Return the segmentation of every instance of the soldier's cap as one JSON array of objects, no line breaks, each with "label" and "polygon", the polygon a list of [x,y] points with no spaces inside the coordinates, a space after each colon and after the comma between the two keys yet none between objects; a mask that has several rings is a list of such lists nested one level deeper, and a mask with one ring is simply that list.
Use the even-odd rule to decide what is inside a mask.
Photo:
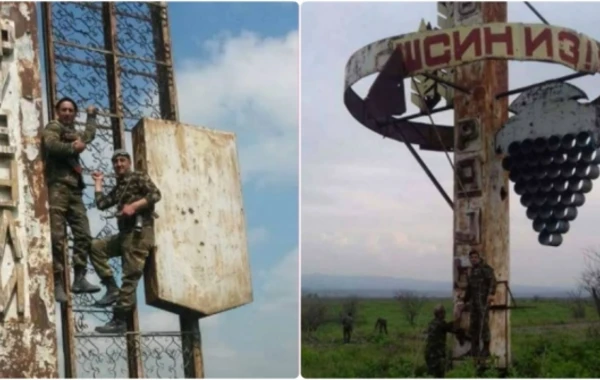
[{"label": "soldier's cap", "polygon": [[434,315],[437,315],[443,312],[445,312],[445,309],[444,305],[440,304],[438,304],[434,309]]},{"label": "soldier's cap", "polygon": [[111,159],[113,161],[118,157],[122,156],[126,157],[131,160],[131,157],[129,153],[124,149],[118,149],[114,151],[114,152]]}]

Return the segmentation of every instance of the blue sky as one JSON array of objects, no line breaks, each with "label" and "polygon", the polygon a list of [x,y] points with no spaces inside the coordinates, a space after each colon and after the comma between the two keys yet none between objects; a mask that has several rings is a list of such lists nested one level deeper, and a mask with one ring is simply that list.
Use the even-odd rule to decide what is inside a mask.
[{"label": "blue sky", "polygon": [[[181,122],[237,133],[239,155],[243,181],[243,200],[248,232],[250,262],[254,292],[254,303],[200,321],[206,377],[297,377],[298,371],[298,97],[298,5],[294,3],[168,3]],[[173,331],[179,328],[176,316],[144,305],[143,283],[138,291],[142,331]],[[95,212],[90,212],[92,234],[100,228]]]}]

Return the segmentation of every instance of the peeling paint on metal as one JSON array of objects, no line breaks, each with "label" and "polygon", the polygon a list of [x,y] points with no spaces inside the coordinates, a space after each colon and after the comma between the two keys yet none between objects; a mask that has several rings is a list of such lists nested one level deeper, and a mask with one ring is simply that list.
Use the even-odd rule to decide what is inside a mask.
[{"label": "peeling paint on metal", "polygon": [[214,314],[252,302],[252,288],[247,247],[246,227],[243,207],[240,174],[235,138],[233,134],[159,120],[143,119],[133,131],[134,158],[137,169],[143,167],[160,189],[164,198],[155,206],[159,217],[155,222],[155,228],[157,249],[155,272],[150,274],[157,284],[154,297],[163,303],[208,315]]},{"label": "peeling paint on metal", "polygon": [[28,21],[30,21],[30,12],[28,4],[24,2],[20,2],[19,6],[19,10],[22,16]]},{"label": "peeling paint on metal", "polygon": [[10,70],[11,79],[7,84],[0,112],[7,112],[11,143],[16,145],[17,168],[19,181],[19,201],[16,213],[17,238],[24,248],[26,296],[24,322],[12,317],[0,324],[0,377],[58,378],[57,347],[51,261],[47,198],[41,159],[39,154],[42,106],[37,39],[37,29],[34,2],[14,2],[2,4],[2,14],[14,22],[15,36],[13,53],[2,56],[3,69]]},{"label": "peeling paint on metal", "polygon": [[[456,69],[455,82],[460,85],[473,90],[472,96],[456,91],[455,108],[456,126],[459,121],[472,118],[480,122],[479,144],[473,143],[459,149],[461,134],[458,129],[455,134],[455,162],[458,168],[463,160],[475,158],[475,162],[479,161],[479,174],[476,179],[480,193],[458,198],[465,183],[455,180],[455,238],[454,257],[463,256],[471,250],[477,250],[486,261],[494,268],[499,284],[496,291],[495,304],[509,306],[505,282],[509,281],[509,206],[508,197],[500,197],[500,188],[508,189],[508,179],[501,169],[501,156],[496,154],[494,147],[494,136],[508,117],[508,102],[506,98],[495,100],[495,94],[507,90],[507,60],[488,60],[460,66]],[[510,320],[509,310],[490,310],[491,353],[499,359],[494,365],[500,368],[507,368],[510,362]],[[504,22],[506,18],[506,3],[471,3],[480,6],[467,8],[480,14],[463,15],[463,20],[455,20],[463,25],[490,22]],[[460,238],[461,227],[473,223],[470,219],[474,209],[480,209],[479,238],[469,242]],[[461,326],[468,328],[468,313],[463,313]],[[457,356],[464,350],[455,342],[453,356]],[[454,280],[458,281],[455,270]],[[455,296],[461,291],[455,290]]]}]

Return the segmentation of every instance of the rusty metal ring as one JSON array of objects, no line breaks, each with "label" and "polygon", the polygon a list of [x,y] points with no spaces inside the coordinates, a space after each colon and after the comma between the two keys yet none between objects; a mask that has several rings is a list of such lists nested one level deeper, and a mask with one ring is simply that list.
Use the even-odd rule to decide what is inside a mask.
[{"label": "rusty metal ring", "polygon": [[[344,102],[351,115],[364,126],[386,137],[405,142],[420,145],[422,149],[439,150],[454,146],[453,126],[438,126],[398,119],[406,110],[403,79],[430,71],[454,67],[486,59],[551,62],[558,63],[577,71],[591,73],[600,72],[600,43],[571,29],[543,24],[503,23],[487,23],[470,26],[404,34],[376,41],[355,52],[348,61],[345,69]],[[351,87],[359,80],[378,72],[378,76],[365,99],[361,99]],[[421,55],[416,59],[404,61],[403,50],[412,55],[414,51]],[[499,48],[495,38],[502,34],[506,37],[505,46]],[[457,47],[451,42],[455,40],[468,35]],[[468,52],[466,46],[476,46]],[[424,63],[429,58],[430,64]],[[437,49],[431,50],[435,44]]]},{"label": "rusty metal ring", "polygon": [[[397,42],[420,33],[410,33],[379,40],[360,49],[351,56],[346,65],[344,88],[344,102],[351,115],[360,123],[371,130],[384,136],[402,142],[420,145],[422,149],[433,150],[443,150],[435,131],[442,137],[443,145],[452,149],[454,143],[453,126],[433,126],[427,123],[398,120],[397,116],[403,115],[406,111],[403,80],[405,79],[402,52],[400,48],[393,49]],[[368,96],[364,100],[352,89],[352,85],[364,78],[377,72],[381,73],[371,88]]]}]

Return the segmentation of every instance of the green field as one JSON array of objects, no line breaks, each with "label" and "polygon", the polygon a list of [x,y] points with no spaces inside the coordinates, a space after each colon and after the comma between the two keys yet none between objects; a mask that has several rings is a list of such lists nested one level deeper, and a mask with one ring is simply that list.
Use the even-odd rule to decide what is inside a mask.
[{"label": "green field", "polygon": [[[431,319],[434,306],[441,302],[446,306],[447,319],[451,318],[452,300],[424,299],[412,326],[407,320],[406,313],[407,308],[396,299],[346,299],[310,298],[302,297],[302,375],[307,378],[360,378],[427,377],[423,353],[425,342],[423,332]],[[516,305],[526,307],[511,310],[512,365],[507,376],[525,378],[581,378],[600,377],[600,321],[591,300],[524,300],[516,299]],[[354,330],[351,343],[343,344],[342,328],[339,321],[342,310],[347,308],[353,300],[355,307]],[[476,368],[471,360],[459,361],[447,372],[446,377],[458,378],[476,377]],[[304,323],[310,319],[315,320],[318,308],[322,309],[321,322],[316,331],[308,332]],[[389,335],[380,335],[373,330],[378,317],[387,319]],[[489,369],[482,377],[498,377],[498,372]],[[449,335],[448,339],[449,349],[453,339]]]}]

